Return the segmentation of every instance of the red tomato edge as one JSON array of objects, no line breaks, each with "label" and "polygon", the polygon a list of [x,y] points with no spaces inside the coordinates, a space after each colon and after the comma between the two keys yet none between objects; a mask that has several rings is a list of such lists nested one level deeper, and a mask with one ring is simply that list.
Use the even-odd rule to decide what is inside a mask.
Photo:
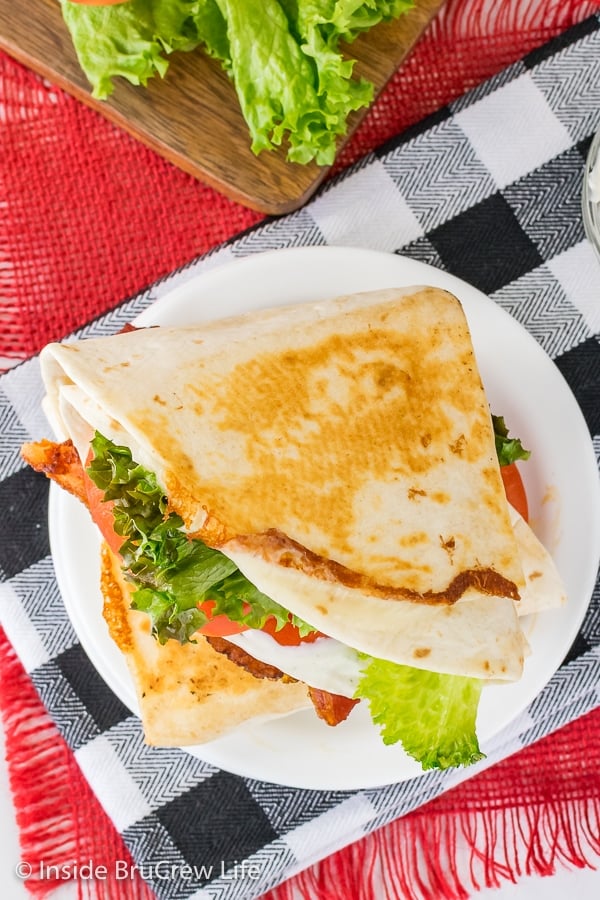
[{"label": "red tomato edge", "polygon": [[198,604],[198,608],[207,615],[209,621],[199,629],[199,633],[206,636],[221,637],[242,633],[244,631],[249,630],[248,626],[232,621],[224,613],[213,617],[212,612],[216,604],[214,600],[209,599]]},{"label": "red tomato edge", "polygon": [[96,486],[84,469],[84,479],[89,511],[93,521],[99,529],[106,543],[115,554],[120,555],[120,549],[125,540],[114,531],[113,502],[104,500],[104,492]]},{"label": "red tomato edge", "polygon": [[512,463],[508,465],[502,466],[500,470],[508,502],[513,506],[527,523],[529,518],[528,500],[521,474],[516,463]]}]

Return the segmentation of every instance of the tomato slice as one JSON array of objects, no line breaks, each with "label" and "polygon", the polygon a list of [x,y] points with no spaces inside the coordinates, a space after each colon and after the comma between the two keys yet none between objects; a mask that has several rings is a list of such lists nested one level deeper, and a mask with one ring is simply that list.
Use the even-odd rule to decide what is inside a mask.
[{"label": "tomato slice", "polygon": [[[246,625],[230,620],[226,615],[220,614],[213,616],[215,601],[209,599],[199,604],[199,608],[208,616],[209,620],[198,632],[207,636],[222,637],[241,633],[250,629]],[[324,636],[319,632],[313,632],[305,637],[301,636],[298,628],[291,623],[286,624],[281,629],[276,630],[276,617],[270,616],[261,630],[269,634],[279,643],[285,646],[297,646],[302,643],[314,642],[317,638]],[[245,603],[244,612],[250,612],[250,606]]]},{"label": "tomato slice", "polygon": [[501,466],[500,470],[508,502],[515,508],[525,521],[528,521],[528,504],[527,497],[522,478],[516,463]]},{"label": "tomato slice", "polygon": [[[244,631],[248,630],[248,626],[232,621],[225,614],[212,615],[214,608],[216,605],[215,601],[209,599],[199,604],[199,609],[207,615],[210,620],[198,630],[203,635],[215,637],[223,637],[240,633]],[[244,611],[250,611],[250,606],[246,604]]]},{"label": "tomato slice", "polygon": [[321,632],[316,631],[312,632],[305,636],[301,636],[298,628],[291,623],[288,623],[278,630],[276,628],[277,621],[273,616],[269,616],[261,630],[267,633],[272,637],[280,644],[286,646],[297,646],[303,643],[311,643],[324,636]]},{"label": "tomato slice", "polygon": [[104,492],[96,486],[89,476],[85,468],[83,471],[89,511],[93,520],[99,529],[104,539],[110,548],[114,553],[119,554],[124,540],[122,536],[117,535],[114,529],[114,520],[113,513],[114,501],[104,501]]}]

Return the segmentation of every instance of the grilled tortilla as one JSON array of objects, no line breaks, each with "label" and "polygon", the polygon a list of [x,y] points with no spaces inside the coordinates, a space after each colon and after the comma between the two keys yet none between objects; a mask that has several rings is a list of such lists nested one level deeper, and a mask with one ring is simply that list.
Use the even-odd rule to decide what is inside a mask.
[{"label": "grilled tortilla", "polygon": [[260,590],[334,639],[379,658],[437,671],[489,679],[517,680],[522,672],[524,643],[515,607],[525,583],[497,462],[489,410],[462,307],[454,296],[437,288],[417,287],[359,294],[322,302],[281,308],[188,328],[159,328],[45,348],[40,359],[47,390],[46,409],[59,437],[72,437],[84,460],[93,429],[131,449],[134,459],[155,473],[188,532],[228,555]]},{"label": "grilled tortilla", "polygon": [[124,655],[134,683],[146,742],[156,746],[185,746],[207,742],[223,735],[249,720],[258,721],[281,716],[312,706],[305,684],[286,679],[259,678],[215,651],[204,637],[198,635],[195,642],[182,645],[173,641],[161,646],[151,635],[148,615],[130,608],[131,585],[124,580],[119,559],[103,544],[101,584],[104,603],[103,612],[111,637]]}]

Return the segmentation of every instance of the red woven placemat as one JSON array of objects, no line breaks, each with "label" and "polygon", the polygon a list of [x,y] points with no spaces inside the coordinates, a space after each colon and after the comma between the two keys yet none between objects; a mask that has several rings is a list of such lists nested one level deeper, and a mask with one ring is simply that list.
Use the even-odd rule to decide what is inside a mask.
[{"label": "red woven placemat", "polygon": [[[230,201],[169,164],[92,111],[6,56],[0,53],[0,203],[0,369],[39,350],[47,341],[58,339],[96,315],[112,307],[191,258],[206,251],[261,219],[261,215]],[[347,165],[368,151],[600,7],[599,0],[448,0],[446,7],[406,63],[394,77],[339,158],[337,169]]]}]

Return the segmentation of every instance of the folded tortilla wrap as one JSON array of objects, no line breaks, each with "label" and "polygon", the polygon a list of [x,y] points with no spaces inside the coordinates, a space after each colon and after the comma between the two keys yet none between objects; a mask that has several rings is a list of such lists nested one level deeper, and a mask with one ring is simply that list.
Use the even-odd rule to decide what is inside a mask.
[{"label": "folded tortilla wrap", "polygon": [[172,508],[184,519],[186,531],[225,553],[260,590],[331,637],[362,652],[415,667],[488,679],[518,680],[522,671],[524,642],[515,607],[525,582],[496,456],[490,413],[462,306],[450,293],[427,286],[364,293],[322,302],[280,308],[187,328],[151,328],[120,335],[46,347],[41,357],[47,412],[59,437],[71,437],[85,460],[92,431],[131,448],[133,458],[156,474]]}]

